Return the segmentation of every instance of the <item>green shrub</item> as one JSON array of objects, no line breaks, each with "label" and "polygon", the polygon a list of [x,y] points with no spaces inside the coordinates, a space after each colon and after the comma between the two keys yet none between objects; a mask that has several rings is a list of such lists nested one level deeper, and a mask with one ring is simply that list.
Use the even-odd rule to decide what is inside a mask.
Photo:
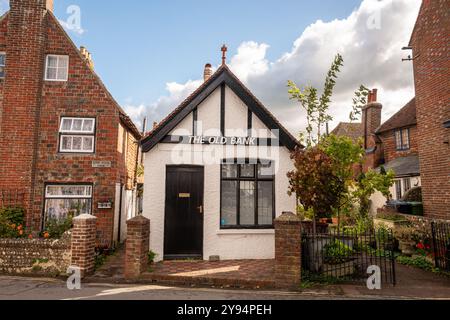
[{"label": "green shrub", "polygon": [[25,211],[23,208],[15,207],[11,207],[7,208],[0,208],[0,238],[19,238],[25,236],[25,231],[23,226],[25,218]]},{"label": "green shrub", "polygon": [[353,254],[353,249],[349,247],[349,246],[338,240],[334,240],[334,241],[324,247],[324,250],[325,262],[331,264],[337,264],[349,261],[350,258]]},{"label": "green shrub", "polygon": [[419,268],[428,271],[434,271],[434,266],[432,262],[428,261],[425,257],[421,256],[412,257],[400,256],[397,258],[397,262],[403,265],[405,265]]},{"label": "green shrub", "polygon": [[148,254],[148,264],[153,264],[155,259],[157,255],[157,254],[152,251],[149,251]]},{"label": "green shrub", "polygon": [[48,234],[48,237],[54,239],[58,239],[67,231],[71,229],[73,224],[73,220],[71,216],[66,217],[68,218],[62,219],[57,219],[53,218],[47,220],[45,230],[41,233],[44,234]]},{"label": "green shrub", "polygon": [[11,223],[14,224],[19,225],[23,225],[24,223],[25,215],[25,211],[23,208],[17,207],[9,207],[11,208],[6,208],[0,209],[0,216],[3,217]]}]

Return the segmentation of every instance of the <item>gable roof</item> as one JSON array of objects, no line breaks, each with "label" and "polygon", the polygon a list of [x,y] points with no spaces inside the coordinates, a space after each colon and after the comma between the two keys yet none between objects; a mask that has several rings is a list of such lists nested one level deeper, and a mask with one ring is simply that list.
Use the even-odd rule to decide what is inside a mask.
[{"label": "gable roof", "polygon": [[[143,136],[140,131],[131,119],[121,107],[113,97],[100,78],[94,70],[89,67],[90,71],[94,77],[108,97],[113,103],[114,107],[118,110],[120,119],[125,126],[132,132],[135,138],[139,139]],[[46,11],[51,20],[56,26],[68,42],[79,56],[82,61],[85,61],[79,50],[75,44],[67,33],[61,25],[58,20],[53,13],[49,10]],[[0,16],[0,23],[4,19],[10,14],[8,10],[4,15]]]},{"label": "gable roof", "polygon": [[416,107],[415,98],[414,98],[400,110],[389,119],[380,126],[376,131],[377,134],[396,129],[410,126],[417,125]]},{"label": "gable roof", "polygon": [[230,70],[226,65],[222,65],[215,73],[177,107],[149,133],[141,142],[144,153],[149,151],[160,142],[188,115],[222,84],[225,83],[248,107],[269,129],[278,129],[280,133],[279,138],[282,144],[291,150],[297,147],[303,148],[299,141],[292,136],[271,113]]},{"label": "gable roof", "polygon": [[[89,68],[95,79],[112,102],[115,108],[118,110],[120,119],[127,129],[128,128],[132,133],[139,140],[142,136],[141,132],[137,128],[133,121],[131,119],[117,102],[106,87],[101,79],[93,69],[89,67],[86,62],[86,66]],[[66,39],[75,50],[81,59],[85,61],[79,50],[65,30],[63,28],[56,17],[51,11],[47,11],[47,12],[53,21],[62,33]]]},{"label": "gable roof", "polygon": [[343,136],[351,138],[354,142],[359,141],[357,140],[363,136],[363,131],[362,124],[360,123],[354,123],[342,122],[330,133],[337,136]]}]

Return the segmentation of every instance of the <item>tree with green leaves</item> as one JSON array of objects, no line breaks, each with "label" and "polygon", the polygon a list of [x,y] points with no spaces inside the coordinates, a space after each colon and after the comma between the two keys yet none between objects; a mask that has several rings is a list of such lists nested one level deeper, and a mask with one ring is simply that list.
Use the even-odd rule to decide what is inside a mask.
[{"label": "tree with green leaves", "polygon": [[307,86],[302,89],[297,86],[293,81],[288,81],[288,92],[291,100],[295,100],[299,102],[300,106],[306,111],[306,120],[307,122],[306,133],[300,133],[300,139],[309,147],[316,145],[322,138],[322,129],[324,125],[333,120],[328,111],[338,75],[343,64],[343,59],[341,55],[337,54],[327,74],[322,95],[319,97],[317,89],[312,86]]},{"label": "tree with green leaves", "polygon": [[[306,110],[306,119],[307,123],[306,132],[300,135],[306,140],[306,150],[296,150],[291,154],[296,169],[288,173],[290,184],[289,194],[296,194],[298,201],[305,211],[313,211],[314,227],[317,218],[329,217],[332,212],[339,214],[343,208],[353,207],[356,202],[359,206],[357,220],[362,221],[367,218],[370,206],[370,198],[376,191],[380,191],[383,195],[388,196],[390,188],[393,184],[393,172],[385,173],[379,173],[371,171],[358,177],[355,176],[355,167],[362,165],[365,153],[361,140],[356,143],[349,138],[322,134],[322,127],[332,119],[328,112],[340,68],[344,65],[342,55],[337,54],[326,77],[323,93],[319,99],[318,90],[311,86],[307,86],[302,90],[292,81],[288,81],[288,92],[291,99],[298,101],[302,109]],[[365,86],[361,85],[355,93],[350,120],[355,122],[362,113],[362,109],[367,103],[369,91]]]},{"label": "tree with green leaves", "polygon": [[362,109],[366,106],[368,102],[368,98],[370,90],[362,84],[355,93],[355,98],[354,96],[353,101],[352,110],[349,117],[351,122],[359,120],[359,118],[362,114]]}]

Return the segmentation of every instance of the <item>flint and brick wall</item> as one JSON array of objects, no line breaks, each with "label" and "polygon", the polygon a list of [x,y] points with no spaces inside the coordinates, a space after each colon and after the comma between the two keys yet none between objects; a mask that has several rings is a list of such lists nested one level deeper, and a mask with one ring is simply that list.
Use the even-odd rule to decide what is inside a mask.
[{"label": "flint and brick wall", "polygon": [[15,274],[39,274],[54,275],[65,274],[70,264],[71,256],[71,240],[70,233],[66,233],[63,238],[58,240],[28,239],[0,239],[0,273]]},{"label": "flint and brick wall", "polygon": [[448,0],[428,0],[423,2],[413,34],[411,44],[413,48],[415,85],[418,128],[418,145],[421,171],[422,187],[425,215],[432,218],[443,219],[450,219],[450,129],[444,127],[444,122],[450,121],[450,92],[449,88],[450,70],[450,61],[449,57],[450,47],[448,36],[450,32],[450,13],[448,9]]}]

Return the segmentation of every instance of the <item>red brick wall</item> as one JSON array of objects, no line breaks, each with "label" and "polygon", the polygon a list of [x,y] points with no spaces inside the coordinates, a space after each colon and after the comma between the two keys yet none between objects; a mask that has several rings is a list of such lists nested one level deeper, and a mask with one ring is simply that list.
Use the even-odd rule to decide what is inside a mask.
[{"label": "red brick wall", "polygon": [[382,141],[384,152],[384,156],[386,164],[387,163],[395,159],[400,157],[404,157],[412,155],[418,155],[418,136],[417,127],[410,127],[410,149],[403,151],[398,151],[396,145],[395,131],[390,131],[379,134],[379,137]]},{"label": "red brick wall", "polygon": [[[0,22],[0,51],[5,53],[6,49],[6,42],[7,22],[7,17],[5,16]],[[1,127],[2,125],[2,115],[3,93],[4,79],[0,79],[0,135],[2,131]]]},{"label": "red brick wall", "polygon": [[[67,82],[44,82],[43,88],[42,109],[40,128],[37,169],[35,182],[36,188],[34,199],[33,218],[33,224],[36,229],[41,226],[45,183],[52,182],[64,183],[79,182],[94,184],[93,205],[93,213],[97,218],[97,234],[103,244],[108,244],[112,236],[114,213],[113,209],[97,209],[97,202],[115,201],[115,182],[119,182],[117,143],[119,114],[112,101],[83,59],[79,55],[78,49],[74,47],[54,18],[49,15],[48,36],[48,42],[45,50],[46,54],[56,54],[69,55],[69,78]],[[96,119],[96,129],[95,154],[75,155],[58,153],[60,119],[64,116],[92,117]],[[92,161],[111,161],[111,168],[93,168]]]},{"label": "red brick wall", "polygon": [[[130,161],[125,161],[125,154],[133,154],[133,150],[120,153],[117,146],[120,118],[119,109],[99,78],[91,70],[75,46],[51,13],[45,14],[45,0],[21,0],[18,7],[19,0],[12,0],[10,16],[0,24],[0,48],[6,48],[7,58],[7,75],[5,80],[0,82],[0,189],[21,188],[26,191],[27,209],[27,225],[37,231],[41,230],[44,206],[44,187],[46,183],[90,183],[94,184],[93,205],[93,213],[97,218],[97,238],[102,245],[110,245],[112,241],[114,214],[114,209],[97,209],[98,202],[115,201],[115,183],[127,184],[131,188],[135,176],[128,177],[134,172],[135,160],[129,155]],[[92,117],[96,118],[96,129],[95,154],[87,155],[58,154],[60,120],[62,116]],[[51,82],[43,81],[44,77],[43,73],[46,54],[54,54],[69,55],[69,78],[67,82]],[[92,161],[107,161],[111,163],[111,168],[93,168]],[[23,11],[27,5],[35,14],[25,15]],[[25,22],[33,28],[23,28],[24,19],[29,19]],[[131,140],[136,138],[130,134]]]},{"label": "red brick wall", "polygon": [[44,57],[46,37],[46,0],[11,0],[6,42],[7,61],[6,66],[6,77],[3,84],[3,95],[0,144],[0,189],[9,189],[19,186],[25,190],[26,206],[29,211],[31,204],[29,200],[33,191],[34,161],[37,142],[38,122],[40,111],[39,107],[41,94],[44,64]]},{"label": "red brick wall", "polygon": [[416,97],[418,128],[418,145],[420,157],[423,196],[426,216],[437,218],[450,219],[450,149],[449,142],[450,136],[449,129],[444,128],[443,123],[450,119],[450,92],[449,88],[450,70],[450,61],[449,57],[450,47],[449,35],[450,31],[449,0],[428,0],[423,3],[413,35],[411,44],[413,48]]}]

